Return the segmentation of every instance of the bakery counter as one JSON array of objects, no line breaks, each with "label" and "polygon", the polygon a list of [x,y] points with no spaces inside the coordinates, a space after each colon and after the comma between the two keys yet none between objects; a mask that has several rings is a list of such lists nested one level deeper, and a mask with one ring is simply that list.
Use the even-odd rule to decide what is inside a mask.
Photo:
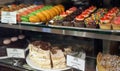
[{"label": "bakery counter", "polygon": [[[5,59],[0,59],[0,70],[2,66],[2,70],[6,70],[4,68],[11,70],[18,71],[39,71],[39,70],[31,68],[28,64],[27,64],[25,59],[16,59],[12,58],[9,58]],[[85,71],[96,71],[96,59],[86,58],[86,64]],[[71,69],[63,70],[66,71],[81,71],[73,68],[72,68]]]},{"label": "bakery counter", "polygon": [[14,25],[4,24],[0,24],[0,27],[9,28],[17,29],[26,30],[40,32],[50,33],[57,34],[67,35],[74,36],[83,37],[96,39],[111,40],[116,41],[120,41],[120,35],[119,37],[120,30],[107,30],[95,29],[85,28],[81,28],[67,27],[58,27],[52,26],[38,25],[24,25],[26,24],[22,25]]}]

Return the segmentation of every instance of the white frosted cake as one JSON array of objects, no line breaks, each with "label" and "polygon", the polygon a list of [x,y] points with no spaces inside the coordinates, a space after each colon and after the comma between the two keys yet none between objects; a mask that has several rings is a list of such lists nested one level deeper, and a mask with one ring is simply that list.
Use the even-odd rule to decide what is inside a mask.
[{"label": "white frosted cake", "polygon": [[29,56],[30,60],[31,60],[37,65],[39,66],[37,67],[49,69],[51,68],[50,53],[49,55],[50,51],[48,50],[44,50],[40,48],[42,46],[40,45],[37,46],[33,44],[29,44]]},{"label": "white frosted cake", "polygon": [[50,47],[52,46],[48,43],[41,41],[36,41],[32,42],[31,44],[29,44],[28,48],[29,46],[29,59],[33,62],[39,67],[43,69],[59,69],[66,68],[66,61],[63,51],[60,49],[54,49]]},{"label": "white frosted cake", "polygon": [[54,51],[56,53],[51,52],[51,57],[52,61],[53,69],[58,69],[67,67],[66,66],[66,60],[63,52],[61,51],[63,50],[57,49]]}]

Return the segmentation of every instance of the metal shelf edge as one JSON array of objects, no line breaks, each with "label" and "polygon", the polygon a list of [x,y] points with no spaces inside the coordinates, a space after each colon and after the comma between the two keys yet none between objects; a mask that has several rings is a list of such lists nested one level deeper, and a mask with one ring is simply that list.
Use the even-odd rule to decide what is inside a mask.
[{"label": "metal shelf edge", "polygon": [[[4,24],[0,24],[0,27],[8,28],[17,29],[24,30],[33,31],[40,32],[51,33],[56,34],[67,35],[81,37],[90,38],[97,39],[110,40],[116,41],[120,41],[120,36],[111,34],[112,35],[106,34],[100,34],[92,32],[82,31],[78,31],[68,30],[62,29],[50,28],[46,27],[48,28],[42,27],[29,26],[21,25],[14,25]],[[110,31],[113,32],[115,31]]]}]

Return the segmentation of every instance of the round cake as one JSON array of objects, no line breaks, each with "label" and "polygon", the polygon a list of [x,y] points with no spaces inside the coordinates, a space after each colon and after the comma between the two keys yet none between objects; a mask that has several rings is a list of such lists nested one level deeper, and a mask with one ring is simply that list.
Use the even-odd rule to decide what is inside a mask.
[{"label": "round cake", "polygon": [[115,55],[105,54],[99,53],[97,56],[97,67],[98,71],[120,71],[120,57]]},{"label": "round cake", "polygon": [[66,61],[63,51],[61,49],[55,48],[53,47],[52,49],[50,43],[45,42],[41,41],[35,41],[33,42],[28,45],[29,49],[29,56],[28,56],[31,61],[35,63],[34,64],[38,66],[39,68],[44,69],[61,69],[66,68]]}]

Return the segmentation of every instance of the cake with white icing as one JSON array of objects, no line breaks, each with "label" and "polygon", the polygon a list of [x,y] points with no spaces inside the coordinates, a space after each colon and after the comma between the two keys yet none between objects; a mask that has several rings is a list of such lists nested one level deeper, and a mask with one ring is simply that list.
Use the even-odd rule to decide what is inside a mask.
[{"label": "cake with white icing", "polygon": [[36,65],[40,68],[45,69],[59,69],[66,68],[66,60],[64,54],[62,50],[58,48],[54,48],[54,46],[52,49],[50,43],[45,42],[41,41],[35,41],[33,42],[28,45],[29,49],[29,58],[32,62],[36,63],[34,64]]}]

